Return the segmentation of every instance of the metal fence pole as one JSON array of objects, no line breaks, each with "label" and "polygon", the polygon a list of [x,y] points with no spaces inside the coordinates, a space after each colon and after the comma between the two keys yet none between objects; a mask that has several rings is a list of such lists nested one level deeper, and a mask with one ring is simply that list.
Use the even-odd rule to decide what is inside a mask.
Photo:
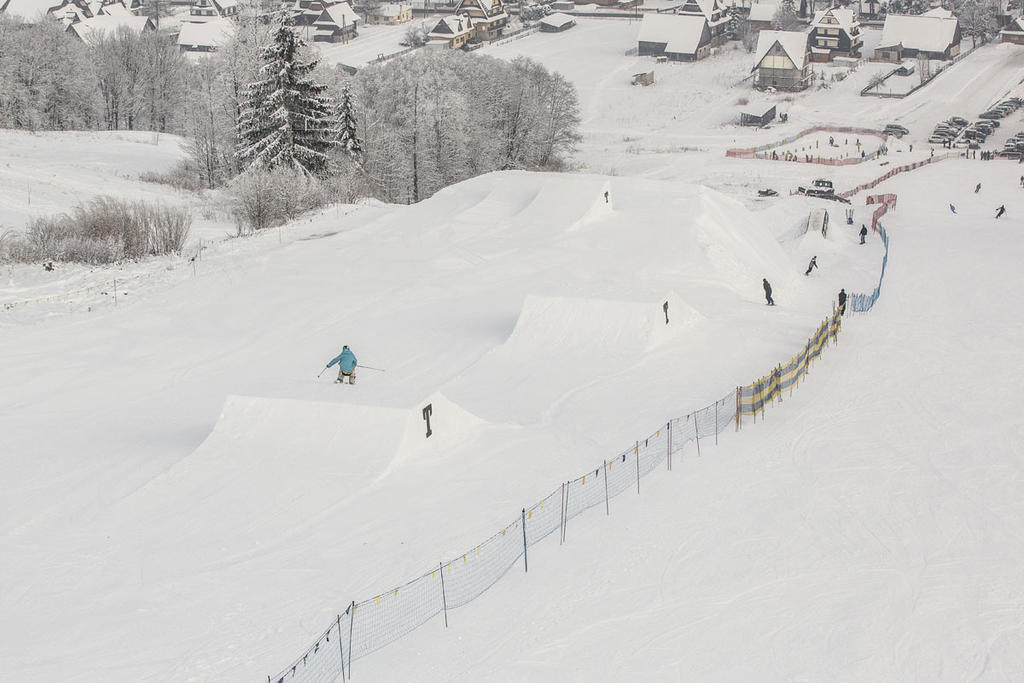
[{"label": "metal fence pole", "polygon": [[443,610],[445,627],[448,628],[447,610],[446,593],[443,575],[443,562],[439,563],[439,568],[442,591]]},{"label": "metal fence pole", "polygon": [[523,508],[522,511],[523,542],[524,548],[524,573],[528,571],[527,546],[526,523],[526,519],[525,508]]},{"label": "metal fence pole", "polygon": [[634,450],[634,454],[636,459],[637,481],[637,491],[639,496],[640,490],[640,477],[639,454],[639,443],[637,440]]},{"label": "metal fence pole", "polygon": [[608,488],[608,484],[607,469],[608,471],[607,460],[603,461],[604,481],[604,485],[606,497],[606,516],[610,515],[609,501]]},{"label": "metal fence pole", "polygon": [[699,432],[698,425],[698,418],[697,420],[698,412],[693,413],[694,421],[694,425],[696,444],[698,455],[700,458]]},{"label": "metal fence pole", "polygon": [[342,677],[343,683],[346,681],[345,671],[345,667],[344,650],[343,643],[341,635],[340,614],[337,617],[338,635],[339,647],[341,659]]},{"label": "metal fence pole", "polygon": [[570,490],[570,482],[566,482],[563,486],[565,491],[562,518],[562,541],[564,542],[567,532],[567,522],[568,502]]},{"label": "metal fence pole", "polygon": [[715,444],[717,447],[718,443],[719,421],[719,403],[720,402],[716,401],[715,406]]},{"label": "metal fence pole", "polygon": [[668,470],[671,471],[672,467],[672,437],[671,424],[672,424],[671,420],[666,424],[667,440],[667,460]]},{"label": "metal fence pole", "polygon": [[562,508],[558,513],[558,544],[559,546],[565,543],[565,483],[563,480],[562,485]]},{"label": "metal fence pole", "polygon": [[349,681],[352,677],[351,672],[352,646],[352,640],[354,628],[354,623],[355,601],[353,600],[350,605],[350,623],[349,646],[349,660],[348,664],[349,674]]}]

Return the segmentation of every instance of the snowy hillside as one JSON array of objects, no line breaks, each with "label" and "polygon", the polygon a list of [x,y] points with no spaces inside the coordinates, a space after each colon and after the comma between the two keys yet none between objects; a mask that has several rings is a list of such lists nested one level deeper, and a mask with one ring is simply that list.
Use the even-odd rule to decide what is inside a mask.
[{"label": "snowy hillside", "polygon": [[[876,283],[884,249],[874,234],[861,247],[855,234],[873,208],[855,195],[850,226],[842,205],[787,194],[820,174],[846,189],[931,152],[921,138],[942,115],[967,113],[1016,87],[1022,55],[1001,44],[979,51],[905,101],[864,101],[851,81],[795,97],[789,123],[754,132],[728,124],[740,86],[701,103],[700,96],[747,74],[740,55],[692,65],[658,65],[655,89],[633,89],[626,22],[583,20],[564,36],[537,34],[491,50],[500,57],[529,52],[581,84],[585,139],[579,158],[590,174],[496,172],[452,186],[419,204],[336,206],[248,241],[222,239],[230,225],[210,218],[201,262],[164,258],[117,270],[9,268],[0,282],[0,302],[33,301],[0,313],[0,445],[6,485],[0,503],[0,669],[18,681],[263,680],[299,657],[353,600],[371,599],[474,549],[531,504],[682,414],[701,408],[792,356],[831,308],[839,290],[868,292]],[[352,664],[358,680],[709,680],[1017,680],[1024,677],[1024,595],[1020,589],[1024,416],[1014,403],[1024,329],[1011,312],[1024,283],[1018,263],[1024,236],[1023,166],[952,158],[894,177],[875,191],[898,193],[898,208],[884,219],[892,243],[883,295],[872,313],[853,316],[799,388],[760,419],[644,478],[641,495],[627,493],[572,520],[561,547],[555,534],[531,548],[528,574],[517,566],[475,601]],[[167,170],[181,155],[177,142],[59,136],[47,142],[0,130],[0,146],[19,158],[0,177],[3,189],[18,188],[20,168],[41,179],[33,201],[5,192],[3,220],[18,225],[39,210],[65,210],[103,184],[120,194],[174,200],[174,190],[134,180],[139,172]],[[725,157],[725,149],[776,141],[822,121],[873,127],[895,119],[914,131],[885,158],[843,168]],[[35,303],[34,299],[122,275],[136,278],[116,307],[107,293]],[[324,364],[349,344],[362,364],[355,386],[337,385]],[[805,230],[810,211],[830,209],[829,234]],[[1024,128],[1022,111],[1005,120],[1001,136]],[[760,279],[770,279],[778,306],[765,307]],[[592,47],[591,62],[572,52],[577,39]],[[781,196],[759,200],[755,190],[770,186]],[[432,406],[429,440],[422,410]],[[803,275],[812,255],[820,269]]]}]

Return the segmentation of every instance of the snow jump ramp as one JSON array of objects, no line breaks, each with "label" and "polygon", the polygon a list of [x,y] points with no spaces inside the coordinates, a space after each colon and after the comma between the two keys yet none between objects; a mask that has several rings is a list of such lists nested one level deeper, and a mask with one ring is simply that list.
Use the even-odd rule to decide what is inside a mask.
[{"label": "snow jump ramp", "polygon": [[[513,331],[505,342],[491,351],[461,376],[445,386],[446,394],[475,414],[494,423],[532,424],[540,420],[547,409],[568,394],[603,377],[610,377],[626,366],[642,362],[651,353],[683,335],[703,317],[674,292],[650,301],[625,301],[530,295],[525,299]],[[668,325],[664,306],[668,302]]]}]

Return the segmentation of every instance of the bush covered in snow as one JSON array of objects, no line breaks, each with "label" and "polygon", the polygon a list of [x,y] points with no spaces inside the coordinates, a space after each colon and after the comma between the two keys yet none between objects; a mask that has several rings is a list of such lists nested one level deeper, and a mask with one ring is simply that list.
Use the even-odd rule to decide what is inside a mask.
[{"label": "bush covered in snow", "polygon": [[87,204],[76,207],[71,213],[38,218],[31,222],[25,235],[7,234],[0,242],[0,259],[11,262],[55,261],[106,264],[149,256],[180,252],[189,234],[192,218],[186,209],[154,205],[139,201],[129,202],[101,195]]}]

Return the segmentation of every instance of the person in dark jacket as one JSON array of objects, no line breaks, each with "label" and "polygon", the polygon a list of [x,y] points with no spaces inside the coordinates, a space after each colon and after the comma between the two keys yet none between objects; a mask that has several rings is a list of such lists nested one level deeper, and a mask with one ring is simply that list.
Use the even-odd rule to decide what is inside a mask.
[{"label": "person in dark jacket", "polygon": [[980,184],[982,183],[978,183],[975,188],[974,193],[979,193],[982,185]]},{"label": "person in dark jacket", "polygon": [[808,276],[814,268],[817,267],[816,259],[816,255],[812,257],[809,263],[806,271],[804,276]]},{"label": "person in dark jacket", "polygon": [[859,233],[860,239],[860,244],[865,244],[866,237],[868,232],[866,225],[862,224],[862,227]]},{"label": "person in dark jacket", "polygon": [[1003,215],[1005,214],[1006,210],[1004,205],[1001,205],[997,210],[995,217],[997,219]]},{"label": "person in dark jacket", "polygon": [[847,296],[843,287],[838,294],[838,309],[840,316],[845,315],[845,311]]},{"label": "person in dark jacket", "polygon": [[775,305],[772,296],[772,289],[770,284],[765,277],[763,279],[763,288],[765,293],[766,301],[766,305]]},{"label": "person in dark jacket", "polygon": [[349,384],[354,384],[354,373],[357,366],[357,359],[353,353],[346,344],[340,354],[330,361],[327,365],[328,368],[336,364],[339,366],[339,373],[336,381],[339,383],[344,383],[346,377]]}]

